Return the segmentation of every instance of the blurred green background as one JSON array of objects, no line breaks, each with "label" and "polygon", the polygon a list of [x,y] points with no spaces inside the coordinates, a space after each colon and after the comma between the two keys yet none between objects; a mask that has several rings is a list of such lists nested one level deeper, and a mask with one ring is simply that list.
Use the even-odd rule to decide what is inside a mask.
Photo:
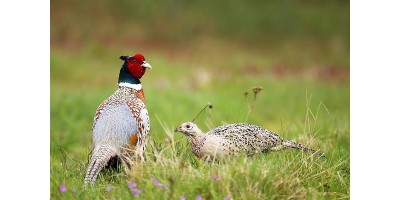
[{"label": "blurred green background", "polygon": [[[260,68],[271,68],[277,65],[282,65],[292,68],[306,67],[333,68],[345,69],[349,67],[349,30],[350,26],[349,15],[349,1],[313,1],[309,0],[293,1],[288,0],[274,1],[167,1],[135,1],[129,0],[112,2],[103,0],[82,2],[77,0],[58,1],[51,0],[51,52],[62,51],[86,53],[99,57],[118,49],[120,53],[144,52],[150,59],[152,54],[156,52],[170,61],[180,63],[187,62],[204,64],[208,68],[214,68],[216,63],[234,67],[243,67],[243,63],[238,62],[241,57]],[[263,66],[258,66],[258,62],[265,62]],[[195,65],[190,68],[200,67]]]},{"label": "blurred green background", "polygon": [[[186,1],[145,1],[129,0],[105,1],[51,0],[51,68],[50,72],[51,86],[51,182],[56,185],[68,179],[57,175],[62,158],[57,144],[78,160],[86,161],[90,148],[92,120],[97,106],[116,90],[118,73],[122,62],[117,58],[121,55],[133,55],[141,52],[153,68],[146,73],[142,80],[151,120],[151,138],[161,142],[167,137],[156,117],[171,129],[183,122],[192,120],[209,101],[215,107],[197,120],[203,130],[226,123],[247,122],[257,124],[278,132],[284,137],[306,143],[315,136],[311,145],[326,152],[339,150],[341,156],[350,154],[350,74],[350,6],[349,1],[290,0],[268,1],[257,0],[245,1]],[[258,95],[251,113],[247,114],[253,98],[251,90],[255,86],[264,88]],[[246,91],[251,93],[246,99],[242,94]],[[339,192],[348,193],[348,188]],[[175,134],[180,138],[183,134]]]}]

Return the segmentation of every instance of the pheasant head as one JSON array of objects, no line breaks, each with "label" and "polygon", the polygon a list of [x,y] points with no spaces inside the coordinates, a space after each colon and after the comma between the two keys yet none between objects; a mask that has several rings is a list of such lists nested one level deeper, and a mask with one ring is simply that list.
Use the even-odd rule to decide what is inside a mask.
[{"label": "pheasant head", "polygon": [[187,136],[192,137],[196,137],[202,135],[203,133],[198,127],[197,125],[192,122],[185,122],[180,125],[180,126],[175,129],[175,132],[181,132]]},{"label": "pheasant head", "polygon": [[139,79],[145,74],[147,68],[151,69],[151,65],[145,61],[145,57],[141,54],[137,54],[133,56],[120,56],[120,59],[124,61],[124,63],[121,68],[119,78],[119,83],[137,84],[141,84],[140,83]]}]

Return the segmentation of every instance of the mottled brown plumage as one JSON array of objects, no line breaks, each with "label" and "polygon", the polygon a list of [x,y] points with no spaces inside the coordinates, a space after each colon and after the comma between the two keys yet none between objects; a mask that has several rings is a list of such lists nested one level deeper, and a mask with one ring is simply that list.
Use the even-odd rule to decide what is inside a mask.
[{"label": "mottled brown plumage", "polygon": [[185,122],[174,131],[184,133],[188,138],[192,148],[193,153],[198,157],[207,160],[221,159],[229,156],[242,154],[251,155],[257,153],[272,151],[277,151],[289,147],[306,151],[313,153],[316,151],[299,143],[286,140],[281,137],[277,134],[273,132],[256,125],[240,123],[238,124],[229,124],[218,127],[206,133],[204,133],[199,129],[197,125],[191,122]]}]

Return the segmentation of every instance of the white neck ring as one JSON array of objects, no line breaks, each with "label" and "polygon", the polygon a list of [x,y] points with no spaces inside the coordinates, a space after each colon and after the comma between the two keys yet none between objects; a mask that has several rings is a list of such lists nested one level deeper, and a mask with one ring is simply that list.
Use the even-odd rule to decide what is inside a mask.
[{"label": "white neck ring", "polygon": [[140,83],[138,84],[134,84],[122,82],[117,85],[120,87],[127,87],[138,91],[142,89],[142,85]]}]

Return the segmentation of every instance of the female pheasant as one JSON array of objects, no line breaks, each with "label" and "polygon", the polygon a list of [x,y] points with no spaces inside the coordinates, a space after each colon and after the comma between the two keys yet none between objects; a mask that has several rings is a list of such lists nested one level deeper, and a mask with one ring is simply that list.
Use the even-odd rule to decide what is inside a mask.
[{"label": "female pheasant", "polygon": [[126,159],[133,155],[140,157],[143,162],[147,141],[147,137],[150,131],[150,122],[148,112],[145,105],[145,98],[141,83],[139,79],[145,74],[147,68],[151,68],[150,64],[146,62],[144,56],[138,53],[134,56],[121,56],[120,59],[124,61],[119,73],[118,88],[116,92],[100,104],[96,111],[92,128],[92,151],[86,175],[84,180],[86,185],[88,183],[94,184],[99,173],[110,161],[113,158],[117,158],[125,164]]},{"label": "female pheasant", "polygon": [[218,127],[206,133],[204,133],[199,129],[197,125],[191,122],[186,122],[174,130],[177,132],[181,132],[187,136],[191,145],[193,153],[198,157],[207,160],[221,159],[229,155],[245,154],[250,155],[261,152],[266,152],[270,150],[277,151],[289,147],[311,152],[314,153],[314,150],[301,144],[284,139],[275,133],[256,125],[240,123],[238,124],[229,124]]}]

